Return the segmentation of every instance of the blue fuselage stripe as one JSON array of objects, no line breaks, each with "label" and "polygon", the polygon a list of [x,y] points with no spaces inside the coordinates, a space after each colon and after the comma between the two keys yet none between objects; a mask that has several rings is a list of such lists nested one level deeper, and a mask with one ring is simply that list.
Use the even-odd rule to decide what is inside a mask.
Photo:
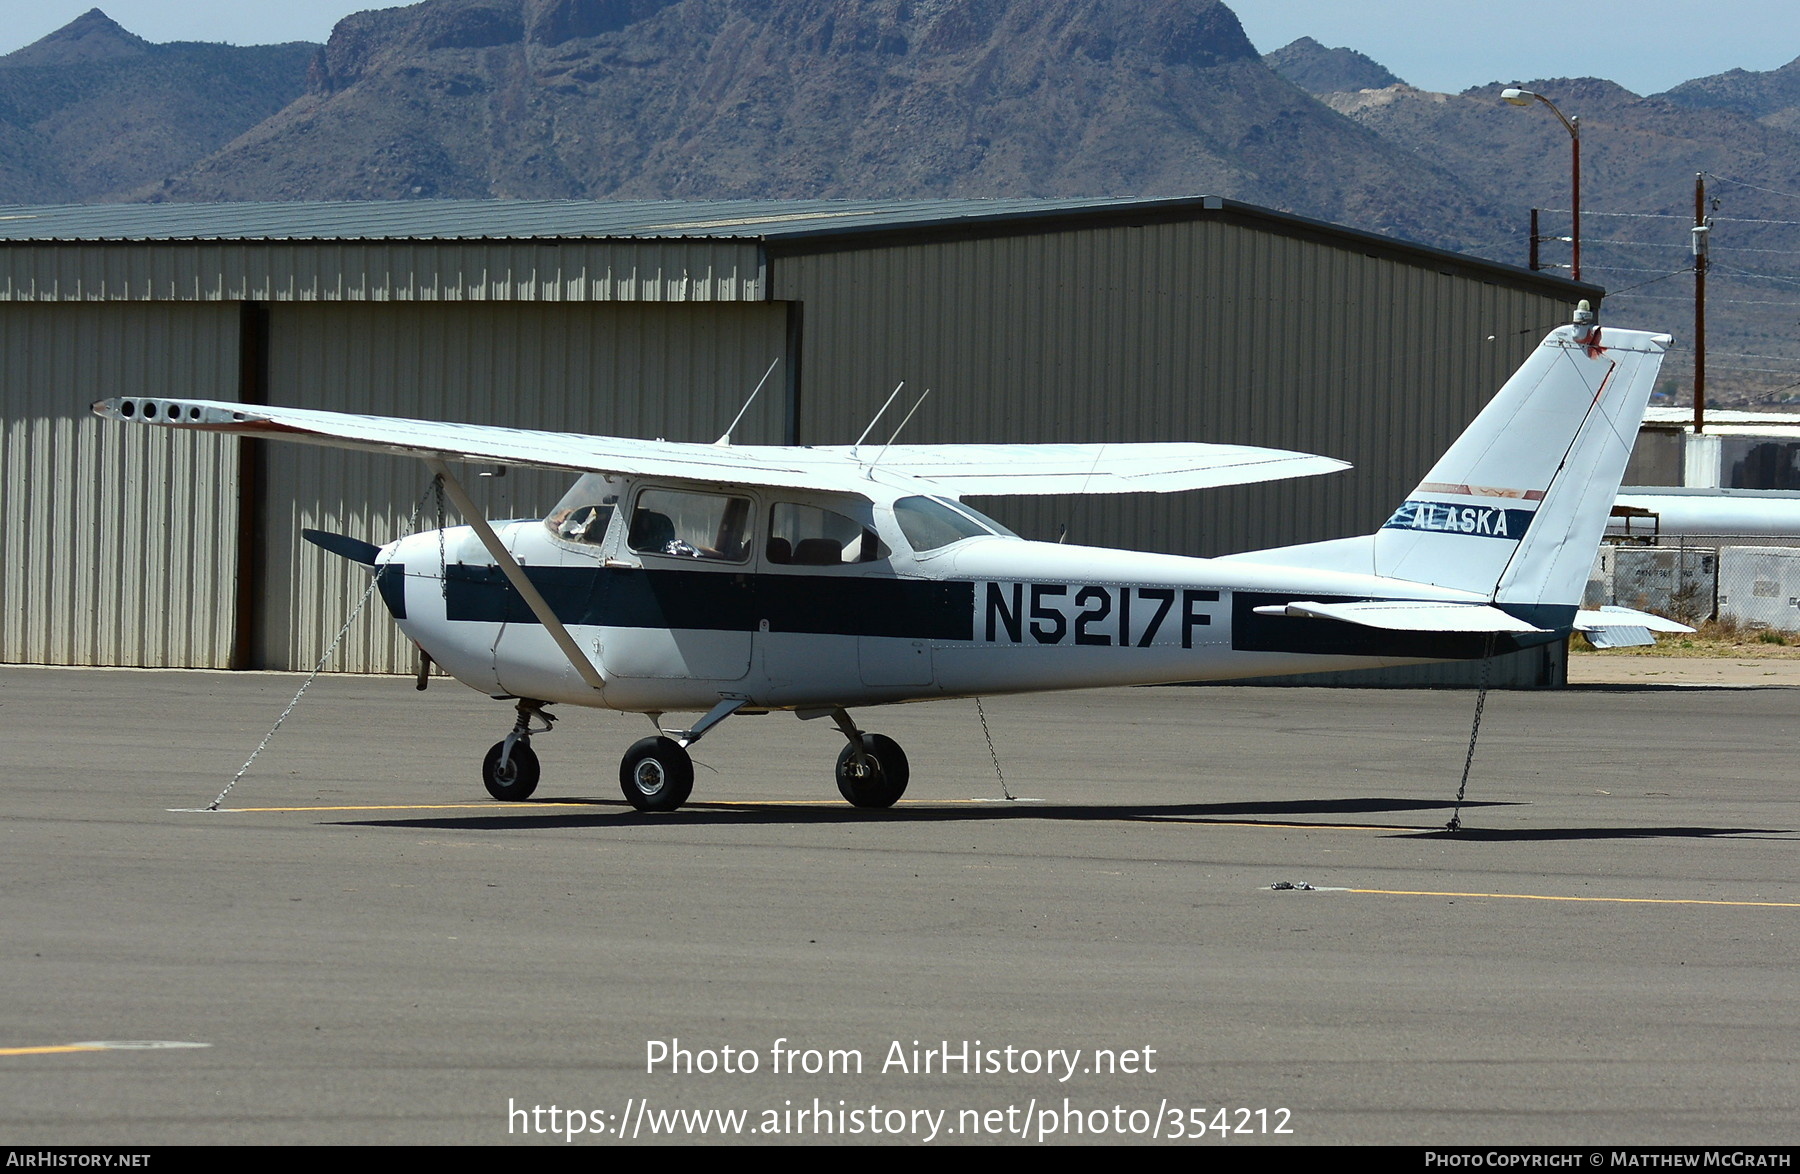
[{"label": "blue fuselage stripe", "polygon": [[[690,571],[623,568],[526,567],[526,573],[560,621],[568,625],[754,632],[766,620],[769,631],[952,640],[972,640],[974,584],[862,576],[782,575],[724,571]],[[497,567],[450,565],[446,603],[447,619],[532,624],[537,620]]]}]

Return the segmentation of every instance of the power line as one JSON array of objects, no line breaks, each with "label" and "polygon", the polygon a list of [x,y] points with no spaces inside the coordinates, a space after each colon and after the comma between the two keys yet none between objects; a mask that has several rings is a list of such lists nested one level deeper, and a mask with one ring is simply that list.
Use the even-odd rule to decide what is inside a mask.
[{"label": "power line", "polygon": [[1736,352],[1713,350],[1712,354],[1728,355],[1734,357],[1753,358],[1779,361],[1800,362],[1800,356],[1776,355],[1745,352]]},{"label": "power line", "polygon": [[[1584,208],[1582,213],[1583,217],[1596,216],[1603,216],[1624,218],[1669,219],[1691,223],[1692,218],[1690,214],[1623,212],[1595,212]],[[1758,224],[1788,226],[1800,226],[1800,220],[1767,219],[1723,216],[1710,217],[1715,223]],[[1568,213],[1570,209],[1548,208],[1539,208],[1543,212]]]},{"label": "power line", "polygon": [[[1708,298],[1709,302],[1713,304],[1799,306],[1800,302],[1768,299],[1736,299]],[[1677,302],[1692,302],[1692,296],[1673,296],[1638,294],[1631,294],[1632,297],[1644,300],[1653,300]],[[1629,291],[1622,290],[1609,292],[1608,299],[1616,298]]]},{"label": "power line", "polygon": [[1635,273],[1660,273],[1667,277],[1682,273],[1691,272],[1691,267],[1685,267],[1671,271],[1667,271],[1657,268],[1615,266],[1589,265],[1584,268],[1616,272]]},{"label": "power line", "polygon": [[[1675,243],[1584,238],[1584,246],[1592,244],[1640,247],[1667,250],[1689,251],[1691,245],[1683,243]],[[1800,255],[1800,249],[1778,249],[1725,246],[1714,241],[1714,252],[1747,253],[1761,253],[1787,255]]]},{"label": "power line", "polygon": [[1756,367],[1708,363],[1709,371],[1731,371],[1774,374],[1781,375],[1794,375],[1793,369],[1775,369]]},{"label": "power line", "polygon": [[1800,285],[1800,278],[1769,274],[1758,273],[1731,266],[1720,266],[1714,261],[1714,269],[1723,269],[1725,273],[1747,279],[1757,279],[1784,282]]},{"label": "power line", "polygon": [[1728,183],[1775,195],[1793,199],[1800,199],[1800,194],[1786,192],[1753,184],[1711,172],[1704,172],[1710,177]]}]

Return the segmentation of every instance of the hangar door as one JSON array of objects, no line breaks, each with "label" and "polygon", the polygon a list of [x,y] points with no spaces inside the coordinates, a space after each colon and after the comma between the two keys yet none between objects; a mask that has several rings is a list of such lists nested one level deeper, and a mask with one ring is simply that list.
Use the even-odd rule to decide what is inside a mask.
[{"label": "hangar door", "polygon": [[[268,307],[268,400],[292,406],[596,434],[698,441],[717,440],[770,362],[785,353],[787,306],[777,303],[513,303],[278,303]],[[253,459],[261,465],[257,663],[266,668],[311,669],[369,585],[368,575],[300,539],[302,528],[323,529],[381,543],[438,523],[429,474],[419,460],[262,441]],[[562,474],[463,466],[457,474],[492,519],[543,516],[572,481]],[[411,672],[415,653],[374,600],[345,637],[331,668],[357,672]],[[739,443],[779,443],[785,409],[779,370],[734,435]],[[446,521],[462,521],[446,503]]]},{"label": "hangar door", "polygon": [[0,303],[0,552],[0,662],[151,667],[228,667],[232,657],[238,546],[237,443],[234,439],[110,424],[91,415],[88,405],[96,399],[127,395],[187,396],[234,401],[238,382],[238,307],[229,303]]}]

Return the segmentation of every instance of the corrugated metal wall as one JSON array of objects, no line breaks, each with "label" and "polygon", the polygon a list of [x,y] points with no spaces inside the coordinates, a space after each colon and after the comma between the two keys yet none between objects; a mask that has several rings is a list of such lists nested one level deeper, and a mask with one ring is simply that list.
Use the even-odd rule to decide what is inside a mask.
[{"label": "corrugated metal wall", "polygon": [[589,241],[522,241],[221,242],[8,244],[0,270],[0,301],[187,300],[310,301],[758,301],[764,298],[760,251],[755,242]]},{"label": "corrugated metal wall", "polygon": [[238,374],[238,314],[236,306],[163,304],[0,305],[0,488],[4,500],[0,536],[0,661],[67,665],[227,667],[231,654],[236,576],[238,443],[235,439],[117,427],[88,414],[91,401],[113,395],[185,395],[234,400]]},{"label": "corrugated metal wall", "polygon": [[934,392],[905,437],[913,441],[1215,441],[1290,448],[1348,458],[1358,470],[1320,478],[1170,496],[1014,499],[978,502],[1028,537],[1054,537],[1066,522],[1069,541],[1210,556],[1374,530],[1547,329],[1567,319],[1569,307],[1546,296],[1218,219],[775,257],[770,268],[773,294],[806,307],[800,440],[809,444],[852,441],[898,379]]},{"label": "corrugated metal wall", "polygon": [[[512,303],[480,306],[370,305],[277,305],[270,308],[269,401],[316,408],[600,434],[712,441],[723,431],[770,362],[785,351],[786,307],[779,304],[698,305]],[[264,584],[257,650],[258,663],[271,668],[311,668],[369,583],[365,574],[299,539],[301,528],[320,528],[383,543],[410,531],[407,518],[431,479],[419,461],[292,444],[267,444]],[[573,480],[565,475],[517,471],[498,479],[469,468],[458,475],[493,518],[542,516]],[[348,635],[332,667],[346,671],[409,672],[414,654],[376,601]],[[785,410],[780,380],[772,380],[734,436],[742,443],[778,443]],[[436,526],[435,502],[426,502],[425,526]],[[445,505],[452,525],[460,521],[451,505]]]}]

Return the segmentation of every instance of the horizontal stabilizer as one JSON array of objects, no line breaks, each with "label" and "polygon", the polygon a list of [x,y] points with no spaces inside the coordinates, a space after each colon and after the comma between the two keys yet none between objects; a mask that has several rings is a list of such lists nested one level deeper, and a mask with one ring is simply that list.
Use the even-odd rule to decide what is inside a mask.
[{"label": "horizontal stabilizer", "polygon": [[1582,630],[1582,635],[1589,645],[1597,649],[1652,646],[1656,641],[1647,627],[1618,625]]},{"label": "horizontal stabilizer", "polygon": [[1366,627],[1397,631],[1463,633],[1543,633],[1550,630],[1536,627],[1492,606],[1475,603],[1414,601],[1372,601],[1345,603],[1326,603],[1311,601],[1296,601],[1281,605],[1257,607],[1255,613],[1265,615],[1333,619]]},{"label": "horizontal stabilizer", "polygon": [[302,537],[324,550],[365,566],[373,567],[379,550],[375,545],[352,537],[311,529],[302,529]]},{"label": "horizontal stabilizer", "polygon": [[1597,610],[1581,610],[1576,613],[1575,629],[1585,632],[1594,632],[1610,628],[1640,628],[1653,632],[1676,633],[1690,633],[1696,630],[1685,624],[1649,613],[1624,607],[1608,605]]}]

